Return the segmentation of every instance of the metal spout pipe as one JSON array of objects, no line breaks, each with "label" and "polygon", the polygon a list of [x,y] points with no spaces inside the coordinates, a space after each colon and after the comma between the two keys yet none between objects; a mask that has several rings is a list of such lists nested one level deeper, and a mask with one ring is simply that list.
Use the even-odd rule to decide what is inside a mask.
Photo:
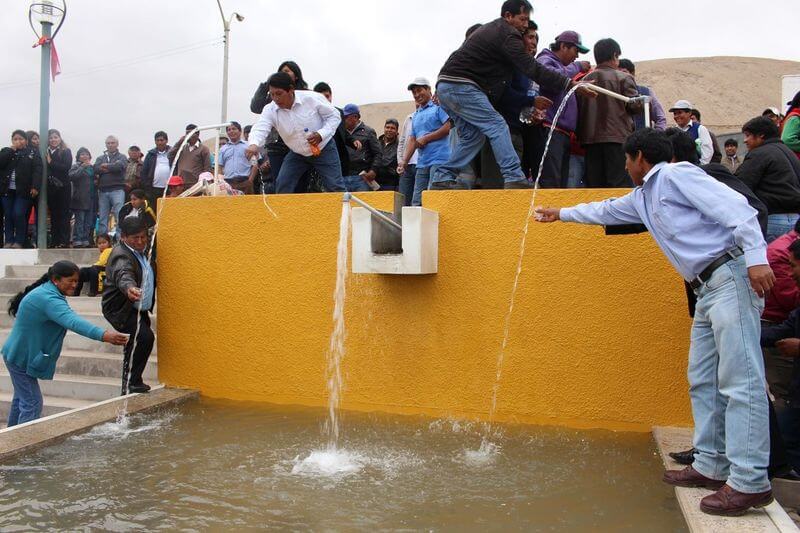
[{"label": "metal spout pipe", "polygon": [[349,192],[345,192],[343,196],[343,202],[353,201],[366,209],[384,223],[394,227],[395,228],[402,231],[402,226],[394,220],[382,212],[376,209]]}]

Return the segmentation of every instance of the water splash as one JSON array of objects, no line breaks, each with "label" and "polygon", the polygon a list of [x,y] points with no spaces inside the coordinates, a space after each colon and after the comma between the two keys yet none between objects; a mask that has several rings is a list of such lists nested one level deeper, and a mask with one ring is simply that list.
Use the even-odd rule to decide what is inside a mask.
[{"label": "water splash", "polygon": [[331,335],[328,353],[326,374],[329,399],[328,404],[328,419],[323,430],[328,438],[328,448],[332,451],[336,450],[340,432],[338,414],[343,386],[343,380],[341,364],[345,354],[345,341],[346,335],[344,311],[346,291],[348,250],[348,243],[351,207],[349,201],[343,201],[337,253],[337,275],[334,293],[333,330]]},{"label": "water splash", "polygon": [[495,446],[489,441],[492,431],[492,425],[497,409],[497,400],[499,392],[506,349],[508,344],[511,321],[513,313],[516,295],[522,270],[527,238],[531,219],[535,216],[535,201],[544,164],[555,129],[559,119],[568,101],[578,88],[586,84],[578,83],[567,92],[556,112],[548,135],[535,181],[528,212],[525,221],[520,247],[519,256],[510,298],[509,307],[505,316],[502,342],[497,361],[495,381],[492,390],[491,403],[486,433],[482,440],[480,449],[486,449],[490,446]]},{"label": "water splash", "polygon": [[310,455],[303,460],[298,456],[294,458],[291,474],[296,475],[325,476],[325,477],[345,475],[355,473],[361,470],[364,465],[362,458],[357,454],[334,449],[312,451]]}]

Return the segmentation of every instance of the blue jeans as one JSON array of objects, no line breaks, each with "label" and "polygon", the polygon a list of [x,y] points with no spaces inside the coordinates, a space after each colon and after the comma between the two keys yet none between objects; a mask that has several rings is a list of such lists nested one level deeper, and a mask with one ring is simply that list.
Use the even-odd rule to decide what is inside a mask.
[{"label": "blue jeans", "polygon": [[305,173],[313,168],[323,180],[326,189],[330,192],[340,192],[345,191],[344,181],[342,176],[340,159],[334,142],[330,141],[322,150],[320,155],[316,157],[306,157],[290,151],[286,156],[277,175],[276,184],[276,194],[289,194],[294,193],[298,182]]},{"label": "blue jeans", "polygon": [[119,221],[119,213],[125,201],[125,191],[122,189],[110,191],[99,191],[99,216],[98,235],[108,235],[108,225],[109,215],[113,213],[118,229]]},{"label": "blue jeans", "polygon": [[359,175],[343,177],[345,184],[346,190],[350,192],[366,192],[373,191],[363,178]]},{"label": "blue jeans", "polygon": [[9,190],[2,198],[2,204],[4,215],[4,232],[5,244],[11,244],[24,245],[27,236],[28,220],[28,216],[30,211],[31,199],[29,196],[19,195],[16,190]]},{"label": "blue jeans", "polygon": [[39,387],[38,380],[26,374],[25,370],[18,367],[4,360],[6,366],[8,370],[13,387],[13,397],[8,419],[7,426],[10,427],[37,419],[41,416],[43,401],[41,391]]},{"label": "blue jeans", "polygon": [[439,165],[434,165],[427,167],[423,167],[417,166],[411,205],[414,206],[422,206],[422,191],[430,189],[430,179],[439,167]]},{"label": "blue jeans", "polygon": [[417,165],[413,165],[407,165],[404,173],[399,179],[399,191],[404,197],[404,206],[411,206],[414,189]]},{"label": "blue jeans", "polygon": [[768,407],[764,366],[760,343],[760,317],[765,301],[756,295],[751,288],[744,259],[740,257],[718,268],[707,282],[696,291],[698,300],[692,329],[688,373],[694,424],[694,445],[697,450],[693,468],[711,479],[724,480],[735,490],[746,493],[764,492],[770,488],[767,471],[770,451]]},{"label": "blue jeans", "polygon": [[583,156],[571,154],[570,156],[568,180],[567,181],[566,188],[579,188],[584,186],[583,180],[585,169],[585,162]]},{"label": "blue jeans", "polygon": [[770,214],[768,218],[767,236],[766,241],[769,243],[792,230],[800,215],[796,214]]},{"label": "blue jeans", "polygon": [[73,233],[73,243],[77,245],[88,245],[91,232],[94,224],[94,220],[92,215],[91,210],[78,210],[71,210],[75,218]]},{"label": "blue jeans", "polygon": [[469,165],[481,149],[486,138],[488,138],[505,183],[526,180],[520,162],[512,143],[509,129],[505,120],[493,107],[486,94],[473,85],[441,82],[437,86],[437,93],[442,107],[454,122],[458,135],[458,139],[447,163],[439,166],[431,176],[432,182],[452,181],[456,180],[460,171]]}]

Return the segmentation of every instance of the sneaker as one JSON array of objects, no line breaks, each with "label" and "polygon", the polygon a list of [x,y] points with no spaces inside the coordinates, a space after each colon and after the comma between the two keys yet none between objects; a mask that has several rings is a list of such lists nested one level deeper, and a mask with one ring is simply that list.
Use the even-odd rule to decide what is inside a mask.
[{"label": "sneaker", "polygon": [[534,189],[534,184],[526,179],[520,179],[513,181],[506,181],[504,184],[504,189],[508,190],[511,189]]},{"label": "sneaker", "polygon": [[3,247],[5,249],[11,249],[13,246],[14,245],[10,243],[6,243]]},{"label": "sneaker", "polygon": [[14,244],[12,244],[11,247],[13,249],[21,249],[24,247],[20,244],[16,243]]},{"label": "sneaker", "polygon": [[463,184],[456,180],[446,180],[448,181],[432,182],[429,188],[431,190],[465,190],[468,188]]}]

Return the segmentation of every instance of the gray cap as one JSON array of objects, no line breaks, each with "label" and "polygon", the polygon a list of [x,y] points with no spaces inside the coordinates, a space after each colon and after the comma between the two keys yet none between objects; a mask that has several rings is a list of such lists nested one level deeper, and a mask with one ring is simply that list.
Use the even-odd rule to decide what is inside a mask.
[{"label": "gray cap", "polygon": [[431,87],[431,83],[427,78],[423,77],[416,77],[408,86],[407,90],[412,90],[413,87]]},{"label": "gray cap", "polygon": [[673,106],[673,107],[669,109],[669,112],[673,112],[677,110],[685,110],[690,111],[693,109],[693,105],[687,100],[678,100]]}]

